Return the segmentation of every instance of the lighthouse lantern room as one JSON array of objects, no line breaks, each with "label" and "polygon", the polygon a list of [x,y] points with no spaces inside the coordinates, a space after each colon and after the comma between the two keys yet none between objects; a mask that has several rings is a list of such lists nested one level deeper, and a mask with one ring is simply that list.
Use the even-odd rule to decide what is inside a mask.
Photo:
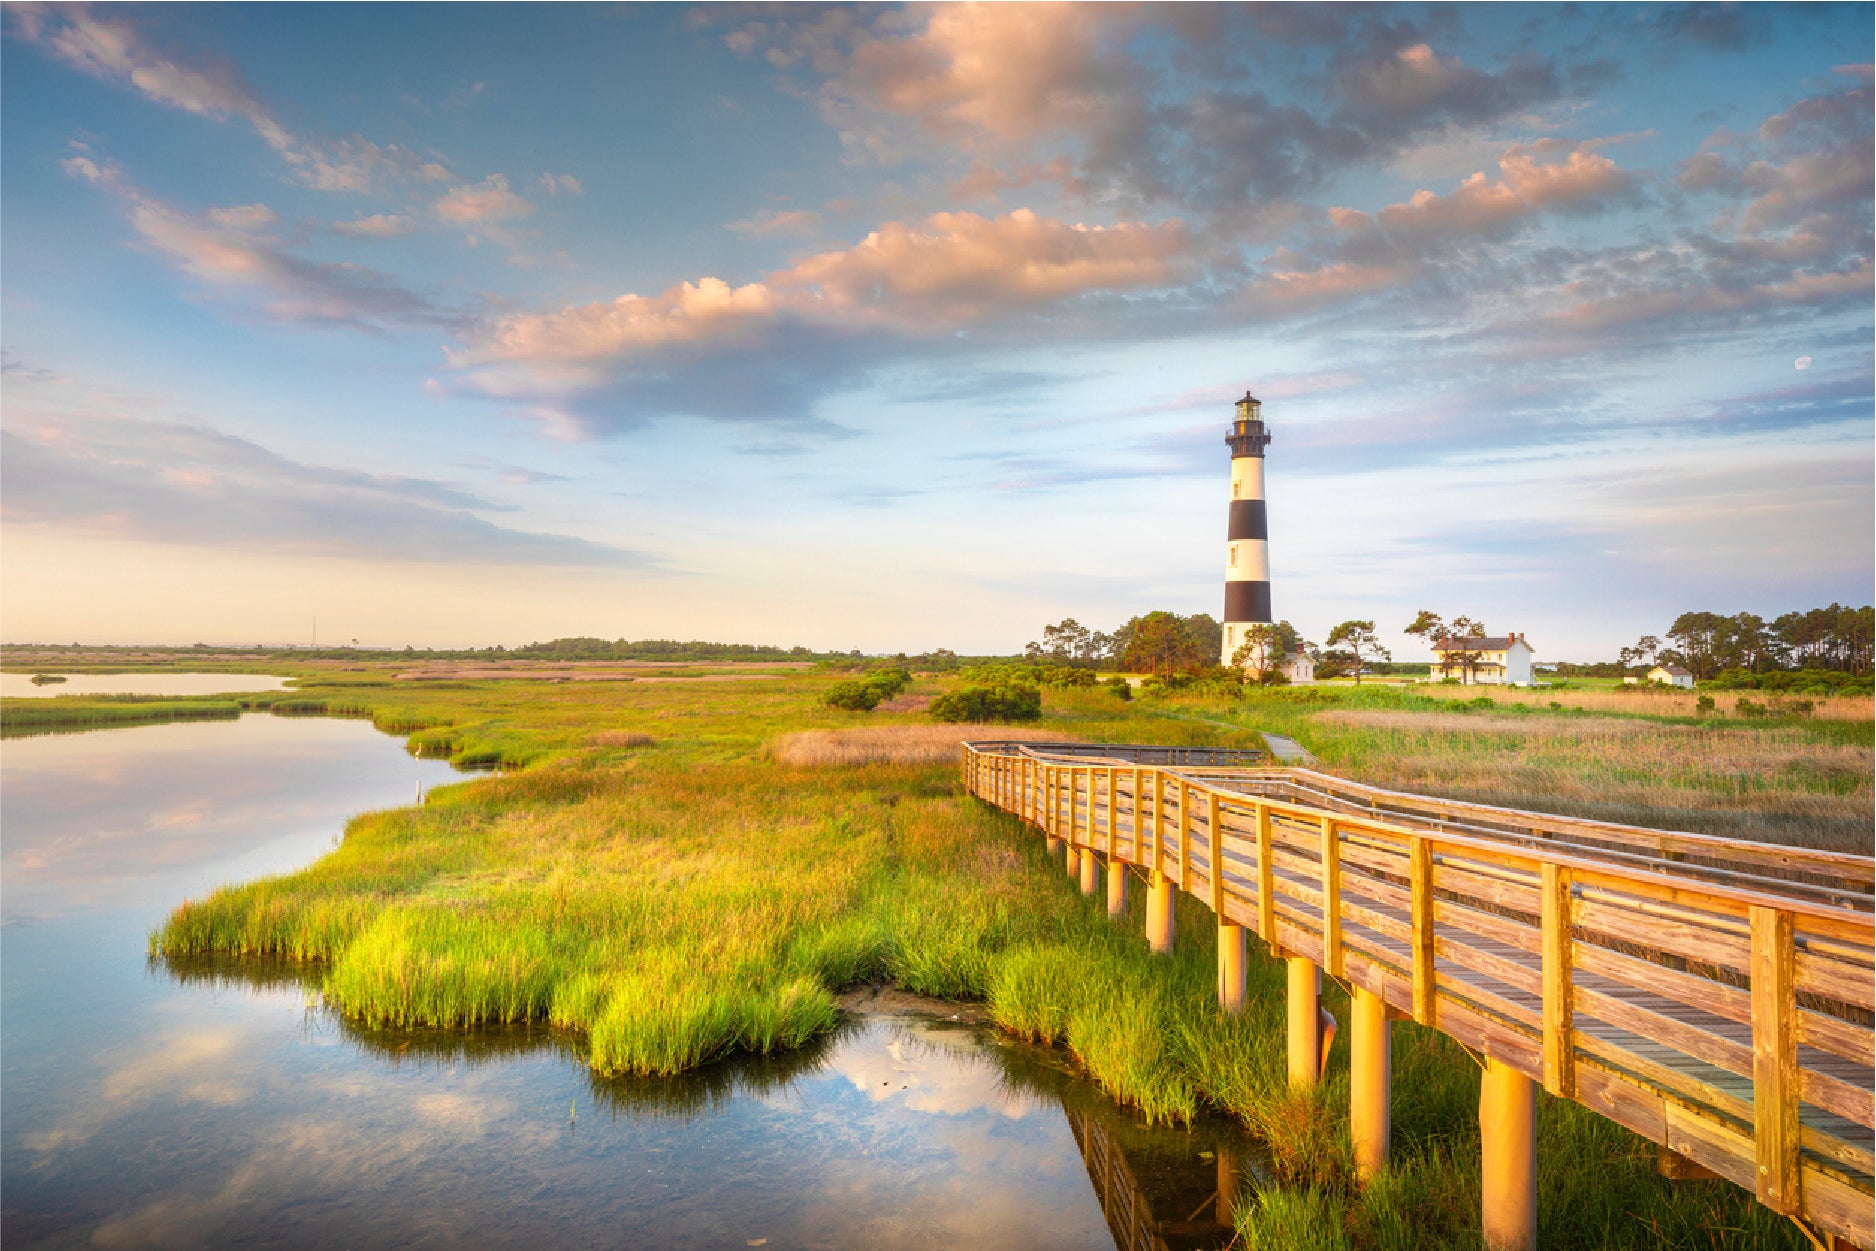
[{"label": "lighthouse lantern room", "polygon": [[[1236,404],[1235,419],[1225,440],[1231,449],[1231,492],[1228,527],[1228,546],[1221,664],[1230,665],[1253,625],[1272,622],[1268,558],[1268,530],[1265,498],[1264,455],[1271,438],[1261,417],[1261,403],[1248,392]],[[1281,658],[1268,658],[1272,664]]]}]

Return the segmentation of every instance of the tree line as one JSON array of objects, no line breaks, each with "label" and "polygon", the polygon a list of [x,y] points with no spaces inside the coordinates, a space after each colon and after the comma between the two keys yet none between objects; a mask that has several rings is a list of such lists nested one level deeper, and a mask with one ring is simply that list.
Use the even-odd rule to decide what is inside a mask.
[{"label": "tree line", "polygon": [[[1044,628],[1041,640],[1027,643],[1024,655],[1029,662],[1091,669],[1105,665],[1162,677],[1203,675],[1226,668],[1218,663],[1223,644],[1223,626],[1208,614],[1182,615],[1167,611],[1155,611],[1130,618],[1110,633],[1089,629],[1072,618]],[[1361,673],[1390,658],[1390,653],[1381,645],[1372,620],[1349,620],[1333,628],[1322,647],[1302,638],[1289,621],[1252,625],[1233,658],[1234,670],[1255,662],[1266,681],[1280,681],[1280,659],[1300,653],[1309,656],[1320,678],[1353,673],[1359,683]]]},{"label": "tree line", "polygon": [[1631,664],[1674,663],[1686,668],[1698,680],[1715,680],[1726,674],[1758,675],[1795,671],[1816,671],[1868,678],[1872,672],[1872,651],[1876,641],[1876,607],[1851,608],[1834,602],[1827,607],[1783,614],[1768,622],[1758,615],[1744,612],[1728,615],[1701,611],[1680,613],[1662,637],[1646,635],[1620,653],[1620,665],[1626,671]]}]

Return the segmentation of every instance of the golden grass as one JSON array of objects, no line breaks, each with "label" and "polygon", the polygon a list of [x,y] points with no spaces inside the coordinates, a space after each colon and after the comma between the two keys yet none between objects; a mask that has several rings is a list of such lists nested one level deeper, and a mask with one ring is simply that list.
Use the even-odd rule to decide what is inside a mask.
[{"label": "golden grass", "polygon": [[1041,741],[1075,741],[1075,736],[1059,732],[991,724],[897,724],[841,730],[811,730],[781,735],[769,744],[767,755],[780,764],[805,767],[878,763],[923,764],[958,760],[962,742],[974,739],[1023,739]]},{"label": "golden grass", "polygon": [[1565,708],[1599,712],[1613,712],[1665,717],[1690,717],[1701,715],[1695,704],[1700,695],[1710,695],[1719,713],[1730,715],[1741,698],[1760,705],[1805,700],[1813,705],[1812,717],[1829,720],[1867,721],[1876,715],[1876,701],[1868,696],[1825,696],[1791,695],[1763,691],[1707,692],[1645,688],[1563,690],[1471,685],[1448,685],[1433,683],[1411,687],[1412,693],[1441,699],[1470,700],[1485,697],[1497,704],[1547,707],[1553,702]]},{"label": "golden grass", "polygon": [[656,741],[651,735],[619,730],[610,730],[592,734],[586,740],[589,745],[600,747],[619,748],[632,748],[652,746]]},{"label": "golden grass", "polygon": [[1576,816],[1868,854],[1871,849],[1872,777],[1876,761],[1871,745],[1832,741],[1798,726],[1678,725],[1634,719],[1491,713],[1438,713],[1377,709],[1335,709],[1312,714],[1310,725],[1325,731],[1317,749],[1343,771],[1377,785]]}]

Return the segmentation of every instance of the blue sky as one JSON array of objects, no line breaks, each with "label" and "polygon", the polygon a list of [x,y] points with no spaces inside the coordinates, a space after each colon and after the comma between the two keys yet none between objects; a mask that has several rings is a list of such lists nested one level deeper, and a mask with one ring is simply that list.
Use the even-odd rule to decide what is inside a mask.
[{"label": "blue sky", "polygon": [[0,58],[4,329],[0,627],[9,641],[254,641],[326,640],[480,646],[572,634],[699,637],[874,650],[1011,651],[1065,615],[1102,629],[1148,609],[1220,612],[1229,402],[1248,388],[1266,401],[1275,610],[1317,641],[1343,618],[1375,618],[1388,639],[1422,607],[1529,634],[1542,660],[1601,656],[1689,610],[1777,612],[1872,596],[1871,13],[1869,6],[1035,6],[6,6]]}]

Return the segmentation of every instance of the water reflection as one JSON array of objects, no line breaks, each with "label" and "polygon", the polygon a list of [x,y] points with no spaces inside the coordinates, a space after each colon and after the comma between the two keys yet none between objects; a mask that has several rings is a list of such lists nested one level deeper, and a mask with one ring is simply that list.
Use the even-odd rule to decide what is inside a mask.
[{"label": "water reflection", "polygon": [[317,1003],[318,970],[275,960],[145,961],[143,936],[174,901],[217,881],[306,861],[330,844],[348,811],[408,800],[411,762],[393,741],[358,723],[258,720],[230,726],[171,726],[26,745],[55,751],[5,756],[6,856],[39,854],[20,882],[9,863],[0,908],[12,925],[26,897],[36,924],[9,928],[1,951],[6,1037],[0,1083],[0,1240],[11,1246],[179,1247],[258,1241],[291,1247],[435,1244],[660,1246],[1093,1248],[1221,1246],[1219,1160],[1243,1158],[1243,1142],[1225,1126],[1149,1130],[1074,1075],[1064,1056],[1012,1043],[980,1028],[900,1016],[859,1018],[802,1051],[721,1063],[676,1079],[604,1079],[583,1065],[579,1040],[545,1027],[452,1032],[358,1029]]}]

